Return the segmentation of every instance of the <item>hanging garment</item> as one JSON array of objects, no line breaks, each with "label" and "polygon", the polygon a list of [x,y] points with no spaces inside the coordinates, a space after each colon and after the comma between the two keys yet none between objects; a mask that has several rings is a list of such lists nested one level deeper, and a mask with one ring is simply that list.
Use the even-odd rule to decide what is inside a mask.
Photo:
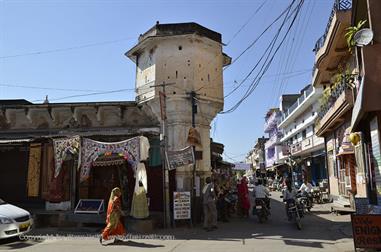
[{"label": "hanging garment", "polygon": [[135,187],[134,192],[137,192],[139,189],[139,182],[141,182],[142,183],[144,188],[146,192],[148,192],[147,177],[147,175],[145,165],[144,163],[138,163],[137,168],[135,174]]},{"label": "hanging garment", "polygon": [[134,192],[131,207],[131,216],[138,219],[147,218],[149,215],[148,204],[146,194],[146,192],[143,186],[141,186]]},{"label": "hanging garment", "polygon": [[148,138],[143,136],[140,136],[140,161],[144,161],[148,159],[149,155],[150,144],[149,143]]},{"label": "hanging garment", "polygon": [[28,197],[38,197],[39,195],[40,175],[41,153],[41,144],[30,144],[29,155],[28,172],[27,187]]},{"label": "hanging garment", "polygon": [[[55,139],[53,140],[53,144],[55,156],[55,168],[54,177],[57,178],[61,170],[62,166],[63,163],[69,153],[73,155],[74,155],[80,159],[79,155],[80,143],[80,138],[79,136],[75,136],[73,137],[61,139]],[[78,165],[79,167],[79,163],[78,161]]]}]

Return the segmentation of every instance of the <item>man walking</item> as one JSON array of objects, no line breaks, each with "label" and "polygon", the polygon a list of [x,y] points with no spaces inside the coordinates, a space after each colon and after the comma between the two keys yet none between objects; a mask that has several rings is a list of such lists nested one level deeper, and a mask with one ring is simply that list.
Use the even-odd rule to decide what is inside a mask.
[{"label": "man walking", "polygon": [[203,201],[204,221],[204,228],[206,231],[210,231],[217,228],[217,212],[215,202],[215,195],[214,186],[212,182],[210,177],[206,177],[206,184],[203,189],[202,191],[203,197]]}]

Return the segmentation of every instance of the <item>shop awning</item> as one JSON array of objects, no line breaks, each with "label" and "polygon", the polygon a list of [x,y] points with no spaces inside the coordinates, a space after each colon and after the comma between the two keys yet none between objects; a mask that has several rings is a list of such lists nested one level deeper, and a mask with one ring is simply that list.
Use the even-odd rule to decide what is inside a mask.
[{"label": "shop awning", "polygon": [[281,164],[277,164],[270,167],[266,168],[267,171],[274,171],[275,169],[276,168],[280,166],[285,165],[283,163]]}]

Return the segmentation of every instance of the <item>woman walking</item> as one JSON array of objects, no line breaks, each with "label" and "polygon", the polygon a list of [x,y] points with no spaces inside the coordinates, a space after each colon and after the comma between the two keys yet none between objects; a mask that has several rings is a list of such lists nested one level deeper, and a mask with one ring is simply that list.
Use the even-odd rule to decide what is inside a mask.
[{"label": "woman walking", "polygon": [[121,220],[122,215],[121,204],[121,192],[120,188],[116,187],[111,192],[110,198],[108,204],[106,222],[106,226],[101,235],[100,239],[100,243],[103,245],[102,241],[110,240],[110,236],[124,236],[126,233],[126,231],[123,224]]}]

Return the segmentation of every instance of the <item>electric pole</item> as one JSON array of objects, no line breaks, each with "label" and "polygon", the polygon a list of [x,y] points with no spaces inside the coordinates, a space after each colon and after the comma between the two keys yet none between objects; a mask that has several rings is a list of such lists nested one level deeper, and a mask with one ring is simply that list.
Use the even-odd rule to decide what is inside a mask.
[{"label": "electric pole", "polygon": [[159,96],[161,116],[161,142],[162,156],[163,178],[163,188],[164,210],[164,223],[166,228],[171,226],[170,204],[169,189],[169,172],[167,162],[167,158],[166,158],[168,147],[167,135],[167,131],[166,100],[166,96],[165,87],[168,85],[173,85],[176,83],[168,83],[162,82],[164,83],[151,86],[149,87],[162,87],[162,92],[159,92]]},{"label": "electric pole", "polygon": [[[193,165],[192,176],[192,213],[193,217],[192,218],[194,221],[195,217],[196,193],[195,175],[196,169],[196,157]],[[190,94],[191,98],[192,114],[192,126],[195,130],[195,115],[197,112],[197,108],[196,101],[195,96],[196,98],[196,93],[195,91],[191,91]],[[195,150],[195,145],[192,146],[194,155],[195,155],[196,151]]]}]

